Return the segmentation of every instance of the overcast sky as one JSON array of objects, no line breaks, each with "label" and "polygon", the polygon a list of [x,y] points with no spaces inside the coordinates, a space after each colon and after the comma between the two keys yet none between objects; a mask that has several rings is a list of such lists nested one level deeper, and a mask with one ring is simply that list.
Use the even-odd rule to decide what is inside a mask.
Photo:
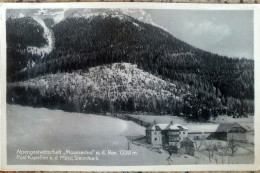
[{"label": "overcast sky", "polygon": [[159,25],[167,29],[174,36],[192,45],[202,49],[208,51],[222,55],[226,55],[231,57],[235,57],[253,59],[253,11],[212,11],[207,10],[203,11],[189,10],[164,10],[154,9],[152,10],[146,10],[151,16],[154,22]]}]

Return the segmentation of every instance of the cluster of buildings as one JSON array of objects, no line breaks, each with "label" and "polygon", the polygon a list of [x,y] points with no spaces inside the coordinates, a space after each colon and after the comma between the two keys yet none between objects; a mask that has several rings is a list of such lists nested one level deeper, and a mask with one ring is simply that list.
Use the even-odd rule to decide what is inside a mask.
[{"label": "cluster of buildings", "polygon": [[172,122],[168,124],[154,124],[150,126],[146,129],[146,139],[148,143],[157,146],[162,146],[166,145],[170,146],[174,146],[182,153],[194,155],[195,145],[194,147],[195,140],[208,139],[214,139],[228,141],[232,139],[239,141],[247,141],[247,129],[241,125],[237,123],[210,124],[204,125],[195,125],[186,127],[182,125],[178,124],[174,124]]}]

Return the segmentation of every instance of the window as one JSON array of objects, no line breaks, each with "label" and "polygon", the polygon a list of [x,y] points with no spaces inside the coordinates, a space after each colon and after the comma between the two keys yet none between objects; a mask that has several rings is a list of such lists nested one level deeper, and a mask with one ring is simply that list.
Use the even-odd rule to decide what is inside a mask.
[{"label": "window", "polygon": [[176,126],[180,129],[183,130],[183,127],[181,126]]},{"label": "window", "polygon": [[155,141],[157,141],[157,138],[155,138]]},{"label": "window", "polygon": [[168,132],[168,135],[178,135],[180,133],[178,132]]},{"label": "window", "polygon": [[185,132],[182,133],[185,134]]},{"label": "window", "polygon": [[174,142],[179,141],[179,137],[173,136],[169,136],[169,140],[170,142]]}]

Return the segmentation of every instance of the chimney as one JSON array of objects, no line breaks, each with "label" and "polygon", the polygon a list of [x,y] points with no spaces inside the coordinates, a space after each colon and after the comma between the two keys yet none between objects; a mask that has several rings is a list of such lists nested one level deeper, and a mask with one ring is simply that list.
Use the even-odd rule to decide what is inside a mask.
[{"label": "chimney", "polygon": [[173,121],[171,121],[170,124],[173,125]]}]

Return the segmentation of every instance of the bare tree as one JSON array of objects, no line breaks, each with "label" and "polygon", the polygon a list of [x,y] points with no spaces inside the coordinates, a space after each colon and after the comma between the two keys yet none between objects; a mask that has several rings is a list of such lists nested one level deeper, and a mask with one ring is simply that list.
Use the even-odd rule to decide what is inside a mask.
[{"label": "bare tree", "polygon": [[207,153],[207,155],[209,159],[210,163],[211,161],[211,159],[213,155],[213,145],[211,140],[210,143],[207,142],[205,149]]},{"label": "bare tree", "polygon": [[226,155],[227,157],[228,151],[228,146],[226,143],[225,145],[221,145],[220,147],[221,159],[223,165],[225,161],[224,159]]},{"label": "bare tree", "polygon": [[231,154],[232,158],[233,157],[239,146],[238,142],[234,137],[233,135],[228,141],[228,149],[230,150]]},{"label": "bare tree", "polygon": [[198,151],[200,151],[201,147],[204,145],[205,141],[203,137],[201,138],[195,142],[195,149]]},{"label": "bare tree", "polygon": [[218,152],[219,146],[217,145],[212,143],[212,141],[209,142],[211,143],[207,143],[206,146],[205,150],[207,151],[207,155],[209,159],[210,163],[212,158],[215,159],[216,163],[217,161],[217,157],[214,155]]},{"label": "bare tree", "polygon": [[215,154],[214,157],[214,161],[215,159],[216,164],[218,164],[218,155]]}]

